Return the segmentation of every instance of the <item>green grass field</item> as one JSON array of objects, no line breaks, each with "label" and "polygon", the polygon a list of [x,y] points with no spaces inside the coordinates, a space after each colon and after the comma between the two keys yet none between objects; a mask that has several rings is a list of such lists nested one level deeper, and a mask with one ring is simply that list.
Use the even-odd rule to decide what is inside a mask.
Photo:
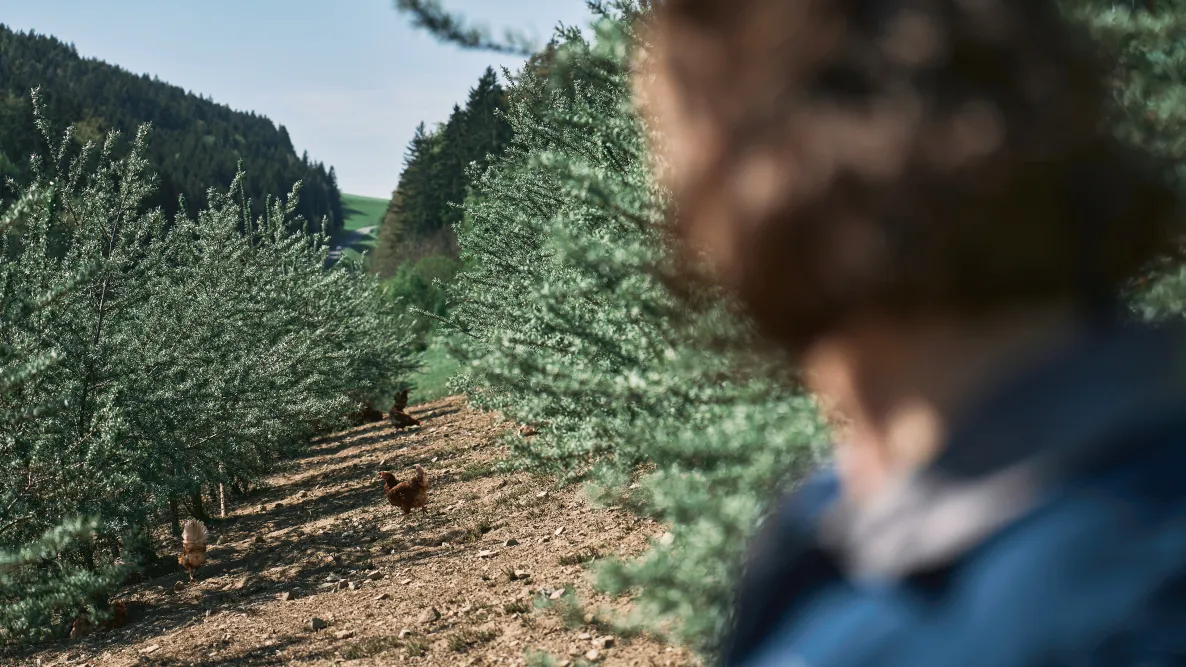
[{"label": "green grass field", "polygon": [[354,231],[366,227],[379,225],[386,211],[389,200],[385,199],[346,194],[341,194],[344,218],[344,231]]},{"label": "green grass field", "polygon": [[370,227],[376,228],[369,234],[363,237],[348,248],[344,250],[344,255],[357,258],[372,249],[377,238],[378,228],[386,211],[388,200],[384,199],[347,194],[341,194],[344,218],[343,230],[332,239],[335,246],[341,244],[358,230]]},{"label": "green grass field", "polygon": [[417,404],[427,402],[450,395],[446,385],[449,379],[456,375],[461,367],[459,362],[451,356],[437,341],[433,340],[422,355],[423,367],[412,379],[416,386],[412,391],[411,402]]}]

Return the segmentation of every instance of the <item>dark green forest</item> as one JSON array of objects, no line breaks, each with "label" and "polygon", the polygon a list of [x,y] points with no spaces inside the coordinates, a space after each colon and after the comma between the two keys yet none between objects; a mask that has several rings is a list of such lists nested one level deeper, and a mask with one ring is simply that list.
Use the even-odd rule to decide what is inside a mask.
[{"label": "dark green forest", "polygon": [[[182,198],[190,216],[208,206],[207,190],[213,186],[224,187],[234,179],[241,165],[250,175],[243,188],[259,216],[266,196],[286,196],[295,181],[302,182],[296,211],[316,229],[324,217],[328,223],[323,231],[333,234],[342,226],[342,207],[334,169],[296,153],[285,128],[256,113],[237,111],[147,75],[138,75],[99,60],[81,57],[73,46],[47,35],[17,32],[0,23],[0,177],[0,202],[13,201],[20,187],[32,181],[30,156],[48,149],[35,125],[30,90],[40,88],[45,118],[55,127],[71,127],[74,154],[88,141],[100,142],[113,130],[131,138],[143,122],[151,124],[152,132],[147,155],[158,175],[158,184],[145,205],[160,208],[168,215],[178,214]],[[116,151],[121,155],[131,149],[126,145]],[[14,178],[16,185],[7,184],[8,177]]]},{"label": "dark green forest", "polygon": [[471,169],[479,172],[487,167],[491,158],[501,155],[511,138],[511,129],[504,115],[507,109],[507,95],[492,67],[487,69],[470,91],[464,105],[455,105],[447,121],[433,130],[421,123],[407,149],[404,168],[385,215],[374,257],[373,268],[382,277],[393,277],[401,264],[432,256],[457,257],[458,250],[454,227],[464,218],[461,206],[470,190]]}]

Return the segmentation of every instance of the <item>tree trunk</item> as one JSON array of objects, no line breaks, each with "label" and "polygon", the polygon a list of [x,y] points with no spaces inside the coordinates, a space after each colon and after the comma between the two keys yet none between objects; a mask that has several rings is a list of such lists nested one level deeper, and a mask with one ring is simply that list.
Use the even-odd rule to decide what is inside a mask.
[{"label": "tree trunk", "polygon": [[170,509],[171,531],[173,536],[176,540],[180,540],[182,536],[178,503],[177,499],[175,497],[170,499]]},{"label": "tree trunk", "polygon": [[202,495],[200,489],[192,494],[188,503],[191,514],[200,521],[204,522],[208,522],[210,518],[204,509]]},{"label": "tree trunk", "polygon": [[220,510],[220,517],[225,519],[227,515],[226,508],[226,501],[225,484],[221,480],[223,469],[221,465],[219,466],[220,476],[220,480],[217,486]]}]

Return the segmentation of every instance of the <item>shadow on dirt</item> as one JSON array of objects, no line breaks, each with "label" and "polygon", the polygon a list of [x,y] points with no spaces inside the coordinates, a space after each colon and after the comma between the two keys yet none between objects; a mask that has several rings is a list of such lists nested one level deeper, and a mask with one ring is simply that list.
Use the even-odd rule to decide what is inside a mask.
[{"label": "shadow on dirt", "polygon": [[[430,458],[447,461],[455,455],[439,450],[431,456],[417,450],[429,441],[413,438],[425,429],[393,430],[387,421],[364,425],[315,441],[306,453],[288,461],[281,479],[239,498],[231,516],[210,521],[211,543],[206,564],[198,570],[194,582],[178,567],[123,589],[114,598],[126,600],[129,616],[127,626],[76,640],[63,639],[29,648],[11,664],[34,664],[33,651],[93,655],[131,644],[161,641],[185,628],[202,624],[213,610],[250,614],[253,607],[286,592],[299,598],[333,591],[373,567],[372,552],[377,549],[401,551],[442,539],[433,537],[451,520],[431,507],[427,515],[418,512],[407,518],[387,504],[378,478],[379,461],[402,478],[418,463],[427,467],[435,489],[452,482],[453,476],[433,475]],[[315,636],[311,633],[271,638],[270,643],[242,651],[228,650],[234,639],[185,648],[187,657],[139,655],[139,665],[175,665],[286,664],[294,657],[279,657]],[[432,408],[420,419],[435,419],[460,413],[462,408],[448,404]],[[440,549],[428,548],[418,551],[409,563],[432,558]],[[363,508],[374,508],[362,519],[345,517]],[[395,522],[394,533],[381,530]]]}]

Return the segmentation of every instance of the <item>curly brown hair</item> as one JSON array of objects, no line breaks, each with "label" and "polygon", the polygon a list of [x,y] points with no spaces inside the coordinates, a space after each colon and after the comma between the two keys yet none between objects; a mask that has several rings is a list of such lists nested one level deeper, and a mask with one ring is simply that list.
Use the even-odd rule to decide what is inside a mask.
[{"label": "curly brown hair", "polygon": [[1048,0],[664,0],[648,20],[636,88],[661,137],[656,148],[676,204],[677,229],[713,261],[722,280],[735,290],[765,332],[792,351],[860,316],[907,318],[939,314],[972,317],[1050,303],[1086,303],[1100,293],[1112,293],[1170,245],[1179,201],[1149,157],[1128,152],[1104,128],[1104,64]]}]

